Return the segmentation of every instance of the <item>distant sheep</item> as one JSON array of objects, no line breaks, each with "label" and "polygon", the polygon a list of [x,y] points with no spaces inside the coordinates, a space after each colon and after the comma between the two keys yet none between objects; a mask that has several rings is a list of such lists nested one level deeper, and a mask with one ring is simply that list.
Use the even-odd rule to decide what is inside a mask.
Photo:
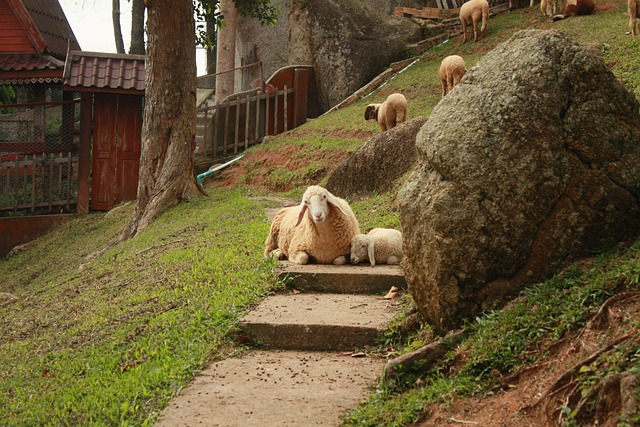
[{"label": "distant sheep", "polygon": [[460,9],[459,14],[463,35],[463,43],[466,42],[467,36],[467,27],[472,26],[474,41],[477,41],[478,35],[478,23],[482,21],[480,32],[481,37],[485,34],[489,13],[489,5],[487,0],[469,0],[468,2],[464,3]]},{"label": "distant sheep", "polygon": [[637,19],[640,15],[640,0],[628,0],[629,27],[630,27],[632,36],[636,37],[637,33],[637,27],[638,29]]},{"label": "distant sheep", "polygon": [[595,11],[595,4],[594,0],[567,0],[562,14],[553,16],[551,20],[556,21],[567,17],[589,15]]},{"label": "distant sheep", "polygon": [[308,264],[311,260],[321,264],[346,264],[349,259],[351,240],[359,231],[359,224],[349,204],[344,200],[335,196],[323,187],[317,186],[309,186],[305,192],[299,206],[294,206],[281,209],[275,216],[265,243],[265,257],[273,256],[279,259],[287,258],[292,262],[298,264]]},{"label": "distant sheep", "polygon": [[351,242],[351,263],[356,264],[368,260],[373,267],[376,264],[399,264],[403,257],[402,242],[402,235],[400,231],[394,229],[382,228],[374,228],[367,234],[358,234],[354,236]]},{"label": "distant sheep", "polygon": [[376,120],[379,124],[382,132],[392,128],[406,120],[408,109],[406,97],[399,93],[395,93],[388,96],[384,103],[380,104],[370,104],[366,107],[365,114],[365,120]]},{"label": "distant sheep", "polygon": [[442,85],[442,98],[455,87],[460,81],[466,72],[466,68],[465,63],[462,57],[457,55],[451,55],[444,58],[439,69],[439,75]]}]

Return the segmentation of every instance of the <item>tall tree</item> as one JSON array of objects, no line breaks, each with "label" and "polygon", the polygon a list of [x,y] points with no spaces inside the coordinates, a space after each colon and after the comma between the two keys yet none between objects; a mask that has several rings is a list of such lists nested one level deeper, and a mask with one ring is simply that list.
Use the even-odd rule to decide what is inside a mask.
[{"label": "tall tree", "polygon": [[112,19],[114,30],[114,35],[117,53],[125,53],[124,43],[123,41],[121,25],[120,16],[120,0],[112,0]]},{"label": "tall tree", "polygon": [[145,100],[137,205],[129,226],[125,233],[131,236],[143,229],[165,209],[182,201],[195,198],[198,193],[197,182],[193,172],[195,139],[196,115],[195,107],[196,92],[195,29],[193,4],[191,0],[147,0],[147,40]]},{"label": "tall tree", "polygon": [[215,91],[215,102],[222,102],[225,97],[234,93],[235,79],[235,62],[237,19],[238,12],[234,0],[220,0],[220,10],[224,17],[224,23],[218,28],[216,53],[217,55],[217,73]]},{"label": "tall tree", "polygon": [[[133,236],[146,227],[164,210],[183,201],[194,199],[202,189],[197,183],[194,173],[196,78],[196,64],[195,57],[196,35],[194,16],[194,6],[197,16],[218,16],[217,0],[198,0],[197,4],[189,0],[145,0],[147,11],[147,32],[145,102],[137,204],[128,227],[122,232],[119,241]],[[276,11],[267,0],[235,0],[241,3],[240,13],[257,17],[264,23],[275,23]],[[199,28],[197,39],[201,40],[202,33]]]},{"label": "tall tree", "polygon": [[132,0],[132,15],[131,38],[131,42],[129,52],[131,54],[138,54],[145,55],[144,27],[144,23],[145,7],[144,0]]}]

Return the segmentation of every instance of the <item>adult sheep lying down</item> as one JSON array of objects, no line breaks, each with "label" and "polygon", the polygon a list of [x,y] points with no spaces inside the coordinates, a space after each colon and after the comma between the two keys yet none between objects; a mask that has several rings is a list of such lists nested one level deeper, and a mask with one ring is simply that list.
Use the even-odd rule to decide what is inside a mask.
[{"label": "adult sheep lying down", "polygon": [[273,256],[282,259],[287,258],[292,262],[298,264],[306,264],[312,261],[321,264],[346,264],[349,258],[352,238],[359,232],[359,224],[349,204],[344,200],[335,196],[323,187],[317,186],[309,186],[304,194],[300,205],[281,209],[275,216],[265,243],[265,257]]}]

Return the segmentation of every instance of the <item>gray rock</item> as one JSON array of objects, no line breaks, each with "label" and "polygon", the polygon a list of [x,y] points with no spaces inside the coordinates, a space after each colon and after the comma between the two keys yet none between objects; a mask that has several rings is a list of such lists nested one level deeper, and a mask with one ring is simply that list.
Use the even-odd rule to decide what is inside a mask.
[{"label": "gray rock", "polygon": [[408,285],[421,313],[441,334],[456,327],[488,306],[495,306],[527,285],[538,282],[554,274],[569,261],[638,235],[640,228],[640,121],[638,101],[615,78],[599,56],[556,31],[523,30],[489,52],[437,106],[417,137],[418,164],[399,196],[400,220],[404,237],[405,269]]},{"label": "gray rock", "polygon": [[380,133],[365,143],[350,157],[331,174],[326,185],[327,189],[333,193],[351,197],[356,199],[370,195],[376,192],[381,193],[388,191],[394,182],[412,169],[416,162],[415,142],[417,133],[426,121],[426,117],[419,117],[403,123],[385,132]]},{"label": "gray rock", "polygon": [[326,111],[346,98],[387,68],[390,63],[406,58],[408,44],[419,41],[421,37],[419,23],[389,14],[389,3],[383,0],[374,0],[366,2],[351,0],[277,0],[273,3],[281,9],[278,25],[270,27],[261,27],[253,20],[243,17],[239,23],[238,47],[240,56],[244,56],[244,51],[254,47],[259,61],[263,61],[266,79],[279,68],[289,65],[314,65],[316,81],[320,111]]}]

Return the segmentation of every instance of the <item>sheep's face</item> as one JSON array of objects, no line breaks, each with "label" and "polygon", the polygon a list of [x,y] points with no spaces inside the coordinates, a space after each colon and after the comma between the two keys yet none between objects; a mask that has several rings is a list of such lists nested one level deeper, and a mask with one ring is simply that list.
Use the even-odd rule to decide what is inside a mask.
[{"label": "sheep's face", "polygon": [[299,208],[298,219],[296,225],[297,226],[301,223],[305,214],[306,213],[313,222],[318,224],[324,222],[328,217],[330,213],[330,205],[336,207],[338,211],[344,215],[349,215],[341,206],[337,198],[325,189],[323,187],[315,186],[310,186],[305,193]]},{"label": "sheep's face", "polygon": [[327,217],[329,213],[329,208],[326,194],[316,194],[303,201],[307,207],[308,213],[312,221],[316,223],[320,223],[324,222]]},{"label": "sheep's face", "polygon": [[363,234],[359,234],[354,236],[351,243],[351,249],[350,262],[353,264],[357,264],[363,261],[368,261],[369,259],[368,250],[369,252],[369,240],[367,236]]},{"label": "sheep's face", "polygon": [[365,120],[377,120],[377,116],[379,105],[380,104],[371,104],[366,107],[365,114]]}]

